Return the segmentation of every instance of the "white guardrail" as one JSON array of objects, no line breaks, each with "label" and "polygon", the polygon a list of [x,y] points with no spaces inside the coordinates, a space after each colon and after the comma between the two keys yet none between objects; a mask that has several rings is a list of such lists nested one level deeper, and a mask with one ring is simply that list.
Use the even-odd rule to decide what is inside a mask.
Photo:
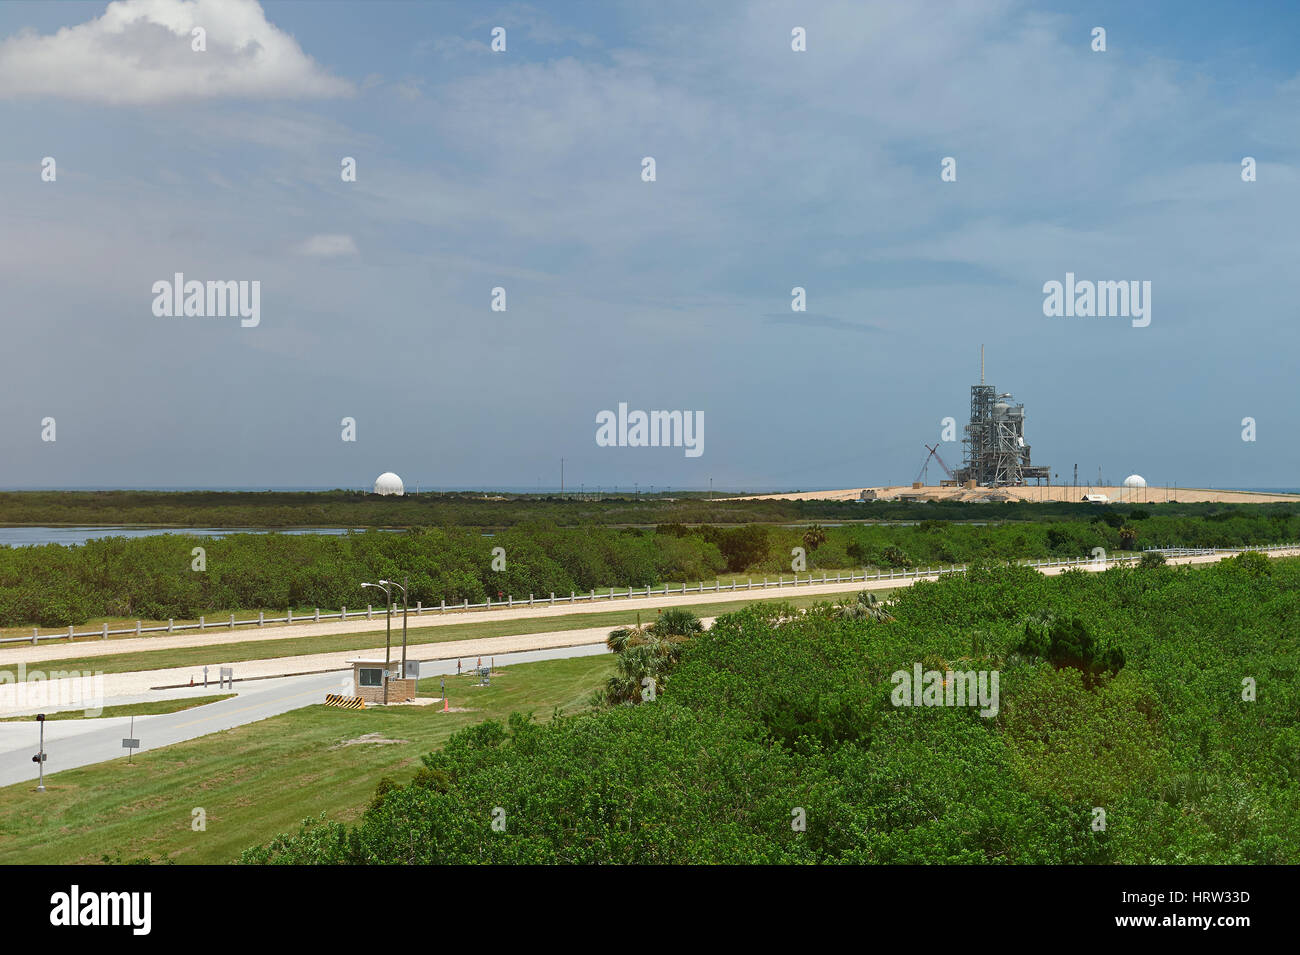
[{"label": "white guardrail", "polygon": [[[811,574],[804,580],[793,574],[792,581],[785,581],[783,575],[773,582],[766,575],[758,585],[751,576],[743,585],[733,578],[730,588],[719,582],[706,587],[702,581],[693,589],[684,584],[679,588],[609,588],[607,593],[591,590],[586,595],[572,591],[568,598],[551,593],[549,598],[530,595],[526,601],[508,596],[498,601],[472,604],[466,599],[459,604],[442,601],[438,607],[423,607],[422,602],[407,610],[418,617],[424,614],[512,608],[516,606],[550,606],[588,601],[624,599],[694,593],[748,591],[789,586],[814,586],[889,579],[924,579],[965,572],[969,564],[942,567],[844,575],[839,571],[834,579],[824,572],[819,580]],[[176,624],[172,618],[166,626],[144,627],[138,619],[134,628],[110,629],[107,623],[97,630],[76,633],[72,625],[65,631],[42,634],[34,627],[30,637],[0,637],[0,643],[27,643],[97,637],[105,640],[111,635],[141,635],[145,633],[234,628],[283,623],[289,624],[352,619],[374,619],[375,611],[371,604],[364,610],[322,613],[318,607],[308,614],[295,616],[290,608],[285,617],[267,617],[260,611],[255,619],[237,620],[232,613],[227,620],[210,623],[201,615],[198,623]],[[1156,551],[1173,556],[1190,556],[1249,551],[1272,551],[1300,548],[1299,544],[1254,545],[1238,548],[1192,548],[1170,547],[1146,548],[1144,552]],[[1103,560],[1092,558],[1019,561],[1021,565],[1035,568],[1098,565],[1114,566],[1140,561],[1141,554]]]}]

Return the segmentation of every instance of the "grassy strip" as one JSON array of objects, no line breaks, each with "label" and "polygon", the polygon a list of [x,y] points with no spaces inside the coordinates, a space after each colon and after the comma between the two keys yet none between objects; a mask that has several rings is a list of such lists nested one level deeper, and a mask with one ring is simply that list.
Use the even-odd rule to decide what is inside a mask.
[{"label": "grassy strip", "polygon": [[[500,667],[488,687],[474,687],[478,676],[447,677],[449,702],[470,711],[442,713],[440,705],[349,710],[316,705],[191,741],[138,754],[132,766],[124,758],[45,776],[47,792],[37,795],[33,781],[0,788],[0,859],[9,864],[70,864],[99,862],[105,854],[127,860],[144,856],[190,864],[228,863],[244,848],[296,827],[303,819],[324,812],[334,819],[355,820],[370,798],[381,775],[405,783],[419,767],[419,756],[440,747],[453,732],[488,718],[502,719],[513,711],[534,711],[538,720],[547,721],[557,707],[561,713],[583,710],[593,690],[612,672],[612,658],[602,655]],[[371,734],[403,742],[341,744]],[[193,831],[194,810],[202,808],[206,816],[206,831]],[[437,682],[421,681],[435,690]]]},{"label": "grassy strip", "polygon": [[[237,694],[226,694],[165,700],[159,700],[105,707],[94,717],[87,717],[84,710],[69,710],[48,714],[45,720],[50,721],[89,718],[103,718],[139,715],[155,715],[172,713],[231,698]],[[29,716],[2,718],[0,722],[35,722],[35,716]]]},{"label": "grassy strip", "polygon": [[[204,616],[206,630],[147,631],[151,628],[166,627],[169,621],[131,617],[94,617],[72,628],[78,635],[71,643],[101,643],[104,639],[100,632],[106,623],[110,631],[127,629],[127,633],[110,633],[108,641],[131,639],[166,639],[175,635],[190,635],[210,631],[221,634],[241,633],[255,631],[269,632],[291,625],[283,622],[258,625],[256,619],[258,611],[241,608],[227,608],[207,612]],[[679,591],[684,585],[692,591],[701,584],[726,591],[735,582],[739,594],[751,578],[760,588],[765,577],[762,573],[720,575],[700,580],[658,582],[653,589]],[[323,616],[340,613],[339,608],[294,606],[294,626],[313,622],[314,610],[319,609],[323,615],[321,623],[339,622]],[[29,625],[0,627],[0,638],[23,638],[24,644],[0,644],[0,655],[6,647],[29,645],[33,627]],[[825,582],[834,584],[833,574],[840,573],[847,577],[864,572],[863,566],[837,568],[814,568],[811,573],[815,578],[824,574],[833,577]],[[789,585],[795,576],[805,582],[811,572],[787,573],[781,575],[769,573],[765,578],[775,584],[779,578]],[[37,627],[42,643],[51,643],[50,637],[66,632],[67,627]],[[172,621],[176,627],[198,625],[199,618],[177,618]],[[284,617],[287,608],[264,609],[266,617]],[[468,613],[488,615],[495,612],[497,605],[495,595],[493,609],[479,608]],[[437,616],[439,607],[425,607],[422,617]],[[383,620],[384,606],[374,607],[374,619]],[[626,596],[627,587],[615,587],[616,599]],[[358,606],[349,610],[349,620],[357,620]],[[569,595],[557,595],[557,606],[567,602]],[[538,595],[537,607],[545,607],[546,595]],[[595,588],[597,595],[609,594],[610,587]],[[138,638],[133,629],[138,620],[143,630]],[[56,645],[67,645],[66,636],[59,636]],[[448,608],[457,613],[465,613],[457,604]],[[233,629],[227,624],[232,614],[237,621]],[[515,607],[527,606],[526,600],[522,598]],[[642,588],[633,592],[634,597],[644,593]],[[399,609],[395,615],[395,622],[401,618]],[[867,572],[874,573],[879,569],[872,567]]]},{"label": "grassy strip", "polygon": [[[380,648],[386,646],[383,630],[356,634],[339,634],[193,647],[138,651],[120,654],[28,663],[27,671],[83,670],[108,674],[220,663],[225,664],[321,653]],[[408,644],[412,645],[599,627],[626,625],[638,612],[647,623],[655,616],[651,610],[612,610],[604,613],[573,614],[553,617],[509,619],[408,629]],[[740,600],[684,606],[699,616],[712,616],[735,611],[754,603],[786,601],[800,608],[832,599],[829,595],[802,595],[794,598],[768,598],[764,600]],[[400,626],[394,630],[394,646],[400,646]]]}]

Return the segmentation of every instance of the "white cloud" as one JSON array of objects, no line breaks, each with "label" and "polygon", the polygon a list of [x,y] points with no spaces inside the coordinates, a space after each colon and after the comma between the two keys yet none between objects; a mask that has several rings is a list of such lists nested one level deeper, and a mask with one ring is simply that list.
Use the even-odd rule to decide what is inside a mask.
[{"label": "white cloud", "polygon": [[318,257],[334,257],[359,254],[356,244],[352,237],[346,234],[320,234],[309,237],[295,249],[300,254]]},{"label": "white cloud", "polygon": [[[258,0],[120,0],[110,3],[101,17],[43,36],[27,30],[0,42],[0,98],[56,97],[118,105],[135,105],[234,97],[257,99],[347,96],[354,92],[351,83],[328,74],[288,35],[268,22]],[[206,52],[193,51],[191,31],[197,26],[206,30]]]}]

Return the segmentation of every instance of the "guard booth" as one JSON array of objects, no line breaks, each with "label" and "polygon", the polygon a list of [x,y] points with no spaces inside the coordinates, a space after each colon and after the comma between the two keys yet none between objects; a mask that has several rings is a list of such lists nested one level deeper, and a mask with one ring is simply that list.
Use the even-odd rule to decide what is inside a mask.
[{"label": "guard booth", "polygon": [[[353,671],[353,695],[359,697],[369,704],[384,703],[384,685],[385,663],[383,659],[358,658],[349,661]],[[406,676],[401,673],[401,659],[392,661],[387,665],[388,675],[388,703],[407,702],[415,699],[418,668],[418,661],[408,661]]]}]

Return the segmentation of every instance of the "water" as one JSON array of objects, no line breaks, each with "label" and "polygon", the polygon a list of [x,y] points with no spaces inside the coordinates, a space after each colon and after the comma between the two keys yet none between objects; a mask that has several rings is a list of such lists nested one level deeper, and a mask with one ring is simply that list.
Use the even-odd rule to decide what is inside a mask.
[{"label": "water", "polygon": [[189,528],[147,527],[54,527],[0,526],[0,546],[36,546],[48,544],[81,545],[90,540],[114,537],[136,538],[166,534],[182,534],[217,538],[238,533],[324,534],[337,535],[349,533],[349,528]]}]

